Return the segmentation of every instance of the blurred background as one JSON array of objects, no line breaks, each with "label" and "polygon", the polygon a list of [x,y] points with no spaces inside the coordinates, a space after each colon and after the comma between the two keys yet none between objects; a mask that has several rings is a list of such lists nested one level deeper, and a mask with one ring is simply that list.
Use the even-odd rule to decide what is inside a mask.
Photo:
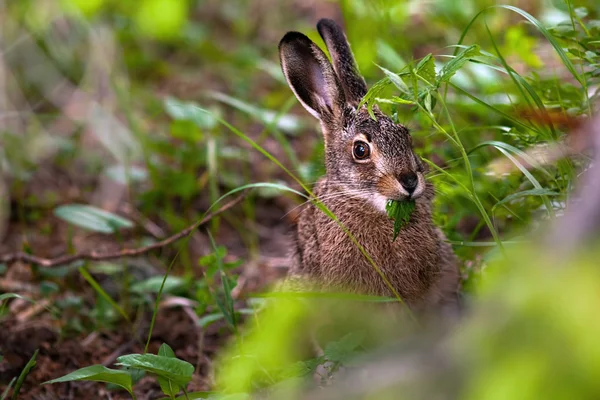
[{"label": "blurred background", "polygon": [[[435,221],[444,231],[461,260],[463,296],[471,298],[490,264],[515,245],[534,239],[550,219],[563,214],[576,178],[586,166],[585,139],[568,134],[593,112],[600,78],[600,5],[595,1],[449,1],[143,0],[132,2],[107,0],[0,0],[0,257],[22,252],[47,259],[89,251],[109,253],[156,243],[195,223],[239,193],[227,194],[256,183],[241,202],[180,241],[136,257],[70,263],[49,268],[25,261],[0,264],[0,294],[16,294],[0,304],[0,393],[39,348],[38,363],[20,391],[24,398],[62,398],[98,394],[99,384],[81,383],[39,386],[42,382],[91,364],[112,364],[120,354],[141,352],[153,314],[156,318],[149,349],[153,354],[164,341],[196,368],[189,390],[211,390],[213,360],[244,319],[263,303],[251,295],[265,290],[287,271],[288,234],[305,200],[288,189],[302,190],[291,174],[310,186],[323,174],[323,144],[318,124],[298,103],[281,74],[277,51],[278,40],[289,30],[302,31],[323,47],[315,26],[319,18],[331,18],[342,24],[369,87],[387,76],[384,71],[425,71],[420,59],[432,66],[435,87],[414,83],[420,98],[406,99],[388,79],[368,100],[411,129],[417,153],[432,163],[430,178],[436,186]],[[154,380],[141,379],[137,398],[155,398],[161,392]],[[158,290],[163,290],[158,312],[153,307]],[[447,74],[449,62],[465,59]],[[262,153],[267,152],[290,173]]]}]

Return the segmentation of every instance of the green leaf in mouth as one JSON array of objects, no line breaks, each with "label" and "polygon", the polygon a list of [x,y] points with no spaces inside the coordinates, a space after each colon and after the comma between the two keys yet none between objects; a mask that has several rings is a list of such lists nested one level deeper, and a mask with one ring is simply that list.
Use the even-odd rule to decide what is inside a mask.
[{"label": "green leaf in mouth", "polygon": [[406,201],[388,200],[386,206],[386,210],[387,214],[390,218],[394,220],[393,239],[394,241],[396,239],[400,230],[403,226],[407,225],[415,208],[415,204],[414,200]]}]

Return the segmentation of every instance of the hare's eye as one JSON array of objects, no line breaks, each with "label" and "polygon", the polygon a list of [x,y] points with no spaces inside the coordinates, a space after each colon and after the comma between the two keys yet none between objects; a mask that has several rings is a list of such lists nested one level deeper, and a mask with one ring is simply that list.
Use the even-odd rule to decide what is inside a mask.
[{"label": "hare's eye", "polygon": [[370,148],[368,144],[362,141],[358,141],[354,143],[353,152],[354,157],[358,160],[363,160],[367,159],[370,155]]}]

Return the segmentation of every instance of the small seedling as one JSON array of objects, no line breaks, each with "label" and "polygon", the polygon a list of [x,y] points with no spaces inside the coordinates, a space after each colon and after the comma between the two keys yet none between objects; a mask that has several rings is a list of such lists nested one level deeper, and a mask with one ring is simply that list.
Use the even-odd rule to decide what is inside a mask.
[{"label": "small seedling", "polygon": [[390,218],[394,220],[393,239],[394,241],[396,239],[401,228],[407,225],[413,212],[415,208],[415,201],[403,201],[389,200],[386,206],[386,210],[387,214]]}]

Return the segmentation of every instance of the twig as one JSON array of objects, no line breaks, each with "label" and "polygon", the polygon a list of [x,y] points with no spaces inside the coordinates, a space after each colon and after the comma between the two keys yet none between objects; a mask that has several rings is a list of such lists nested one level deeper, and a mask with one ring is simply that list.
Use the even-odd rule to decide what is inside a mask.
[{"label": "twig", "polygon": [[95,251],[83,252],[71,255],[65,255],[54,258],[43,258],[22,252],[7,254],[0,257],[0,262],[9,266],[13,263],[20,261],[45,267],[53,267],[70,263],[80,260],[91,260],[95,261],[116,259],[126,257],[135,257],[168,245],[188,235],[202,225],[206,223],[216,216],[231,208],[240,202],[245,197],[246,193],[244,193],[224,205],[216,211],[207,215],[201,220],[197,222],[185,229],[165,239],[147,246],[131,249],[123,249],[117,252],[97,252]]}]

